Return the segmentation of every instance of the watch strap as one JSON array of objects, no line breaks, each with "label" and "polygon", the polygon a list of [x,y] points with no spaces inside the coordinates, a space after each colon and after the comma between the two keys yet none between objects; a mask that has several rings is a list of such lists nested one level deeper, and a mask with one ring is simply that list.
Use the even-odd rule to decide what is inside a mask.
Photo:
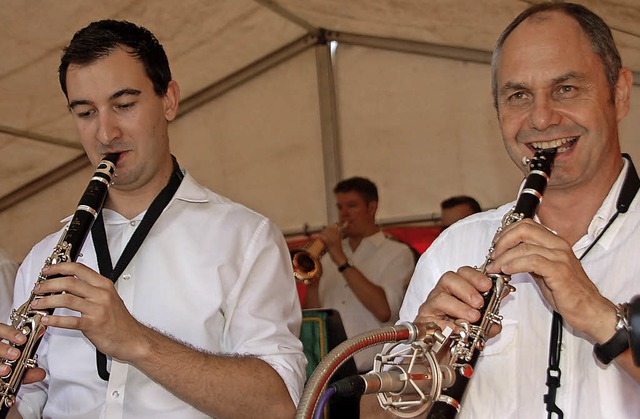
[{"label": "watch strap", "polygon": [[629,334],[627,329],[624,328],[617,331],[612,338],[603,344],[594,344],[594,354],[599,361],[606,365],[613,361],[618,356],[629,348]]},{"label": "watch strap", "polygon": [[631,299],[628,306],[629,324],[629,335],[630,333],[629,343],[631,347],[632,357],[636,366],[640,366],[640,294]]},{"label": "watch strap", "polygon": [[628,349],[630,345],[630,343],[628,309],[627,303],[616,306],[617,321],[615,335],[606,342],[602,344],[594,344],[594,354],[599,361],[606,365],[610,363],[618,356]]},{"label": "watch strap", "polygon": [[341,273],[345,271],[347,269],[353,266],[351,264],[348,259],[347,261],[338,267],[338,271]]}]

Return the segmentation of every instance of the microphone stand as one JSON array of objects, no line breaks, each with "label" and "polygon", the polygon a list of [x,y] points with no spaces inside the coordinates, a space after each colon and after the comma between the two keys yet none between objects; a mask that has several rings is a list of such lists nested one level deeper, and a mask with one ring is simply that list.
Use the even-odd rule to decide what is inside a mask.
[{"label": "microphone stand", "polygon": [[[420,354],[421,363],[425,361],[429,364],[430,374],[411,374],[416,356],[411,357],[411,363],[402,376],[407,384],[403,387],[410,387],[414,401],[404,401],[396,397],[392,400],[382,394],[378,394],[382,407],[401,417],[414,417],[427,410],[430,406],[439,396],[443,374],[435,358],[435,354],[448,339],[448,330],[445,335],[434,323],[415,323],[403,322],[399,324],[364,333],[349,339],[334,348],[318,365],[307,382],[299,403],[295,419],[312,419],[320,398],[327,383],[338,368],[354,354],[366,348],[384,343],[401,343],[409,345]],[[386,366],[391,366],[394,358],[407,356],[397,353],[390,356],[378,354],[374,363],[374,369],[379,373]],[[417,375],[422,384],[427,381],[430,392],[429,396],[425,395],[415,383]],[[373,386],[376,393],[383,388],[385,383],[379,382]],[[366,385],[363,385],[361,394],[366,391]],[[371,373],[360,377],[374,376]],[[421,396],[415,400],[416,392]],[[392,362],[387,362],[390,357]],[[392,345],[391,349],[398,345]]]}]

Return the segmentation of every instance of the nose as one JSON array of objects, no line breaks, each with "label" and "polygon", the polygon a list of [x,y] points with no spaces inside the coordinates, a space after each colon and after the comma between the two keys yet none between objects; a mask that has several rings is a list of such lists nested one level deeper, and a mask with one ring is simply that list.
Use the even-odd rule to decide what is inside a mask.
[{"label": "nose", "polygon": [[560,123],[561,116],[555,107],[554,101],[547,97],[541,96],[535,98],[529,117],[529,121],[531,128],[539,131],[543,131],[551,126],[556,125]]},{"label": "nose", "polygon": [[120,137],[121,133],[116,117],[108,112],[100,112],[98,119],[98,126],[96,134],[96,140],[105,145],[111,144],[112,142]]}]

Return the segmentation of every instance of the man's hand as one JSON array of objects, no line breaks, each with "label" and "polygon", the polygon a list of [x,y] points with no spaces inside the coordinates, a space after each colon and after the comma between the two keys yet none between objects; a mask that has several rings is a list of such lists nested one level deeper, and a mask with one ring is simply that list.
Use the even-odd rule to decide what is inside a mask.
[{"label": "man's hand", "polygon": [[47,316],[43,319],[43,323],[50,327],[79,330],[102,352],[124,362],[134,358],[138,347],[136,340],[145,328],[130,314],[112,282],[84,265],[77,263],[61,263],[53,265],[42,273],[48,276],[61,275],[44,281],[34,292],[44,296],[34,302],[33,307],[38,309],[55,308],[65,308],[79,312],[79,316],[63,316],[55,314]]},{"label": "man's hand", "polygon": [[[8,343],[10,342],[17,346],[23,345],[27,341],[27,337],[22,333],[10,325],[0,324],[0,358],[1,358],[13,361],[17,360],[21,354],[19,350]],[[27,369],[23,378],[23,383],[27,384],[30,383],[43,380],[46,374],[44,370],[40,368],[30,368]],[[3,363],[0,363],[0,377],[7,377],[11,372],[11,367]]]},{"label": "man's hand", "polygon": [[319,232],[314,237],[322,241],[327,246],[327,250],[331,258],[336,265],[339,265],[348,260],[342,248],[342,237],[340,228],[338,224],[333,224],[326,227]]},{"label": "man's hand", "polygon": [[[434,322],[442,329],[448,326],[454,329],[459,329],[454,320],[465,320],[473,323],[480,320],[481,314],[479,310],[485,305],[481,293],[491,290],[492,281],[476,269],[467,266],[459,268],[457,272],[446,272],[440,279],[425,301],[420,307],[415,322]],[[500,327],[493,325],[490,331],[490,338],[500,332]]]},{"label": "man's hand", "polygon": [[602,296],[595,285],[586,274],[568,242],[533,220],[525,219],[506,227],[498,236],[494,248],[493,261],[487,268],[488,273],[503,273],[509,275],[526,272],[532,275],[546,301],[560,314],[569,325],[587,334],[597,341],[603,342],[613,335],[615,323],[615,305]]}]

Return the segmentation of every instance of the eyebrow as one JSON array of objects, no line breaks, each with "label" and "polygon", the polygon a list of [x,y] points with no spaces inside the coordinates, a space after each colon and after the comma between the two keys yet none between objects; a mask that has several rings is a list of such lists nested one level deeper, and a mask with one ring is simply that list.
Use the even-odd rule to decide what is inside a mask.
[{"label": "eyebrow", "polygon": [[[552,79],[551,82],[551,86],[564,83],[570,80],[585,80],[586,78],[584,74],[575,72],[568,72]],[[529,90],[528,86],[524,83],[514,82],[509,81],[504,84],[500,90],[500,93],[519,90]]]},{"label": "eyebrow", "polygon": [[[137,96],[141,95],[141,91],[136,89],[130,88],[126,88],[118,91],[111,95],[109,98],[110,101],[121,97],[126,95]],[[69,110],[71,110],[78,106],[83,105],[93,105],[92,101],[81,99],[77,100],[70,101],[68,105]]]},{"label": "eyebrow", "polygon": [[552,80],[553,84],[560,84],[572,79],[579,80],[585,80],[586,78],[584,74],[583,73],[571,72],[570,72],[555,78]]},{"label": "eyebrow", "polygon": [[528,90],[527,86],[523,83],[514,82],[508,81],[499,89],[500,93],[503,93],[511,91],[522,90]]}]

